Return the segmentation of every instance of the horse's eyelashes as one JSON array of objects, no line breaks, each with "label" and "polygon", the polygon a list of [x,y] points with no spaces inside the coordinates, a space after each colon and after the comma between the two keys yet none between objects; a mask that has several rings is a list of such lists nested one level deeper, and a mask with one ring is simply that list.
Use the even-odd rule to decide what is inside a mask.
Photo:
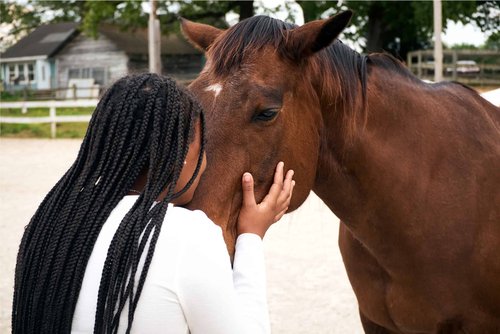
[{"label": "horse's eyelashes", "polygon": [[267,109],[261,111],[255,115],[254,116],[252,120],[252,121],[257,122],[267,122],[273,120],[278,114],[279,109]]}]

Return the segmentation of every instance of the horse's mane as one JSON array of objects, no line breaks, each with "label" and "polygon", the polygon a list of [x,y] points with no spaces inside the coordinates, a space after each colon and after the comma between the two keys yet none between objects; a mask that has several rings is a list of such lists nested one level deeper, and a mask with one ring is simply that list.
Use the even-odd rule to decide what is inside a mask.
[{"label": "horse's mane", "polygon": [[416,77],[400,60],[388,53],[374,53],[367,55],[368,62],[379,68],[384,69],[390,72],[395,72],[417,83],[421,83],[421,80]]},{"label": "horse's mane", "polygon": [[[366,121],[366,91],[368,66],[376,66],[390,71],[394,71],[408,78],[415,78],[412,73],[403,66],[400,61],[388,54],[382,54],[362,55],[345,45],[339,40],[335,40],[332,44],[314,55],[311,62],[315,77],[321,78],[320,92],[323,96],[334,97],[334,101],[326,102],[332,105],[340,101],[343,108],[343,114],[351,117],[343,117],[346,121],[344,127],[347,135],[352,134],[356,126],[357,112]],[[255,16],[242,21],[230,28],[219,39],[214,42],[209,51],[213,62],[211,68],[215,76],[223,77],[228,75],[239,68],[242,63],[256,52],[267,46],[273,46],[284,59],[294,59],[296,55],[291,55],[285,46],[287,38],[287,31],[298,26],[265,16]]]},{"label": "horse's mane", "polygon": [[284,45],[286,38],[286,31],[298,26],[265,16],[255,16],[242,21],[230,28],[221,37],[213,43],[209,51],[213,58],[214,63],[212,68],[216,76],[226,76],[236,69],[238,69],[245,59],[266,46],[272,46],[280,52],[284,49]]}]

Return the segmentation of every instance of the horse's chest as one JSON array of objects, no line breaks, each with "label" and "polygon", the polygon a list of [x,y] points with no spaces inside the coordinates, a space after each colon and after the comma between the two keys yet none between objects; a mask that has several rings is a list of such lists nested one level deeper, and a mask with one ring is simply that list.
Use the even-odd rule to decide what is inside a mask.
[{"label": "horse's chest", "polygon": [[436,323],[439,319],[441,311],[433,301],[433,296],[427,295],[425,284],[420,285],[413,280],[411,275],[396,278],[390,275],[386,271],[358,240],[353,238],[348,230],[341,228],[340,241],[340,246],[343,258],[350,281],[357,297],[361,313],[375,323],[397,333],[413,332],[422,333],[429,333],[434,332]]},{"label": "horse's chest", "polygon": [[427,296],[417,289],[409,289],[407,284],[400,284],[388,280],[383,284],[386,286],[383,297],[385,301],[385,307],[387,315],[395,326],[397,328],[403,332],[410,332],[429,333],[434,332],[436,325],[439,321],[441,310],[437,309],[437,305],[432,305],[432,299]]},{"label": "horse's chest", "polygon": [[383,276],[376,278],[370,275],[359,278],[359,285],[355,289],[359,302],[361,310],[365,310],[367,317],[372,319],[383,326],[396,332],[407,333],[432,333],[435,329],[436,323],[439,322],[440,312],[430,298],[417,289],[409,288],[407,284],[401,284]]}]

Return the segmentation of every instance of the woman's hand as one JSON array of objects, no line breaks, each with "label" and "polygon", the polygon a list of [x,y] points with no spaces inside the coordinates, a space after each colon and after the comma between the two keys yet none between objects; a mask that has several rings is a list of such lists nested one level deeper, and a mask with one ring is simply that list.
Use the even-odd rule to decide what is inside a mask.
[{"label": "woman's hand", "polygon": [[290,203],[295,183],[292,179],[294,171],[290,170],[286,173],[285,180],[283,177],[284,163],[279,161],[274,176],[274,181],[268,193],[259,205],[256,203],[254,193],[254,182],[251,173],[245,173],[242,178],[243,198],[243,202],[238,219],[237,228],[237,234],[248,233],[253,233],[258,235],[263,238],[269,227],[280,219],[286,212]]}]

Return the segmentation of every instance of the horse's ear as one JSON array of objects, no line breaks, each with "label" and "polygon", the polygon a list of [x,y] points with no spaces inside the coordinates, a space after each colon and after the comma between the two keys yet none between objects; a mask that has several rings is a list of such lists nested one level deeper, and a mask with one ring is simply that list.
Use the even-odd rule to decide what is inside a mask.
[{"label": "horse's ear", "polygon": [[352,11],[347,10],[325,20],[318,20],[307,23],[302,26],[291,30],[287,40],[287,50],[293,58],[298,60],[307,57],[324,48],[330,45],[338,36],[348,24],[352,16]]},{"label": "horse's ear", "polygon": [[181,24],[181,29],[183,33],[190,42],[196,47],[202,50],[202,51],[206,51],[208,48],[214,41],[223,31],[223,30],[214,27],[209,25],[198,23],[193,22],[183,18],[179,17]]}]

